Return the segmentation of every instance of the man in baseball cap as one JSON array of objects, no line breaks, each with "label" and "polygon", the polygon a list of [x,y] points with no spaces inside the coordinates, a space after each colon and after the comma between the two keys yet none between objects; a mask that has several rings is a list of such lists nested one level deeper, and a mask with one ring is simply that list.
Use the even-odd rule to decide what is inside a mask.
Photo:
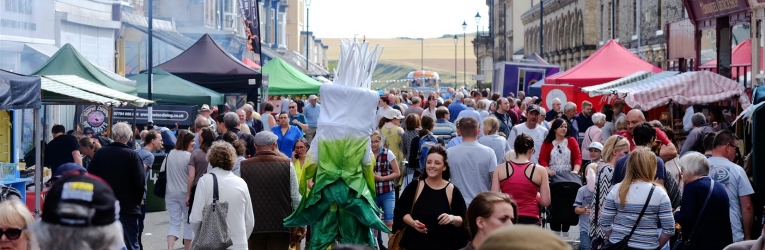
[{"label": "man in baseball cap", "polygon": [[35,222],[31,228],[41,249],[81,249],[84,245],[90,249],[119,249],[123,247],[122,236],[122,227],[117,218],[119,209],[118,202],[111,188],[99,178],[84,172],[76,173],[71,172],[64,175],[53,184],[46,197],[46,201],[43,206],[42,220]]}]

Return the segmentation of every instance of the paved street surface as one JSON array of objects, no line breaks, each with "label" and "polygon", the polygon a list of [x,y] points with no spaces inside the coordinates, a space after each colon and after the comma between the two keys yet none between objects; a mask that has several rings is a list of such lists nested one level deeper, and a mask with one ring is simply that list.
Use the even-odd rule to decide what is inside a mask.
[{"label": "paved street surface", "polygon": [[[153,212],[147,213],[145,221],[145,227],[142,238],[144,249],[149,250],[159,250],[166,249],[166,239],[169,220],[169,215],[165,210],[160,212]],[[576,248],[573,249],[578,249],[578,237],[579,233],[578,226],[572,226],[569,233],[569,238],[574,239],[569,241],[570,244]],[[173,249],[183,249],[182,240],[177,240]],[[387,244],[387,237],[383,237],[384,244]]]}]

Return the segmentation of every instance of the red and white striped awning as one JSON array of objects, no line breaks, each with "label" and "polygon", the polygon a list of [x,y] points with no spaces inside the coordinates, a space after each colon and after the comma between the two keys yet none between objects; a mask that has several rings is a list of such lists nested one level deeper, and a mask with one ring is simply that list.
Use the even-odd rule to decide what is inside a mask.
[{"label": "red and white striped awning", "polygon": [[744,85],[713,72],[707,71],[695,71],[680,74],[675,76],[654,81],[642,82],[626,85],[616,91],[627,95],[622,95],[626,104],[633,108],[643,110],[649,110],[659,106],[668,104],[671,101],[683,105],[691,105],[712,103],[736,97],[744,110],[752,104],[746,94]]}]

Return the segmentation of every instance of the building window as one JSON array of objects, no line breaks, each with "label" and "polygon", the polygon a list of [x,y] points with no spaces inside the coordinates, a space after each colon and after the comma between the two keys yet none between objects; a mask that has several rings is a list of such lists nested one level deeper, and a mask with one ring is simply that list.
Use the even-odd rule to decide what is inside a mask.
[{"label": "building window", "polygon": [[216,7],[215,0],[205,0],[204,3],[205,26],[209,27],[210,28],[216,28]]},{"label": "building window", "polygon": [[604,26],[605,22],[604,11],[604,5],[601,5],[600,12],[601,21],[600,30],[600,41],[605,40],[603,39],[605,36],[605,31]]},{"label": "building window", "polygon": [[237,14],[236,0],[223,0],[223,29],[226,30],[234,30],[236,26]]},{"label": "building window", "polygon": [[657,30],[663,30],[663,17],[662,12],[663,4],[663,0],[658,0],[658,4],[657,15],[658,20],[657,25],[658,25]]},{"label": "building window", "polygon": [[637,29],[638,17],[640,9],[639,11],[637,8],[637,0],[633,0],[633,11],[634,9],[633,16],[633,32],[634,30],[635,34],[638,34],[639,32]]}]

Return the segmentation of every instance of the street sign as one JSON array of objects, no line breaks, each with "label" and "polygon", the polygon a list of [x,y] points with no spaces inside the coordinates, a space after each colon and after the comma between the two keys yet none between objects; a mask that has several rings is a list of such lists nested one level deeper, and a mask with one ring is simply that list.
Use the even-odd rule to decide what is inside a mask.
[{"label": "street sign", "polygon": [[472,80],[480,81],[484,81],[485,80],[485,76],[483,75],[472,75]]}]

